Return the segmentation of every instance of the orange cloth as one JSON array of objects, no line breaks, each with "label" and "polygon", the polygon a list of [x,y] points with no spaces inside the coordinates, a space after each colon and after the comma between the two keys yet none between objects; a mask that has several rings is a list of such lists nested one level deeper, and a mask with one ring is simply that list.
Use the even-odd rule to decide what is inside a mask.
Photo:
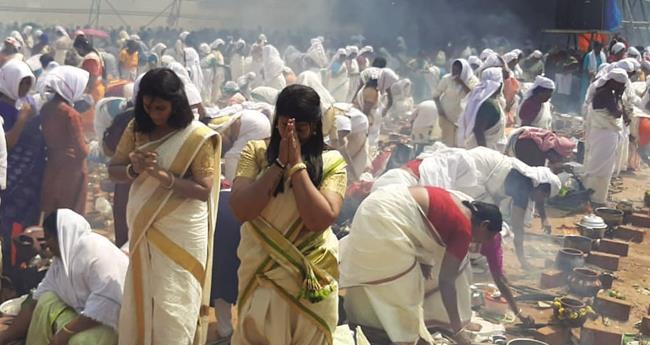
[{"label": "orange cloth", "polygon": [[119,59],[123,67],[127,69],[133,69],[138,67],[139,61],[139,54],[137,51],[132,54],[131,54],[126,50],[128,49],[122,49],[120,53],[120,55]]},{"label": "orange cloth", "polygon": [[578,46],[579,50],[585,53],[589,51],[590,47],[591,41],[596,41],[601,43],[605,46],[609,39],[607,34],[601,34],[597,33],[595,34],[582,34],[578,35]]},{"label": "orange cloth", "polygon": [[47,163],[43,179],[41,204],[42,210],[46,215],[59,208],[69,208],[84,216],[86,206],[87,184],[88,177],[87,172],[86,158],[89,152],[82,129],[81,117],[79,113],[70,106],[64,102],[50,101],[45,104],[41,111],[42,131],[47,147]]},{"label": "orange cloth", "polygon": [[650,119],[648,118],[641,118],[639,121],[639,142],[640,146],[644,146],[650,143]]},{"label": "orange cloth", "polygon": [[516,114],[515,110],[516,106],[514,103],[514,99],[517,94],[520,90],[520,84],[514,76],[504,80],[504,86],[503,93],[506,101],[506,105],[512,103],[513,103],[510,109],[510,111],[506,112],[507,120],[507,126],[510,127],[515,124],[515,118]]}]

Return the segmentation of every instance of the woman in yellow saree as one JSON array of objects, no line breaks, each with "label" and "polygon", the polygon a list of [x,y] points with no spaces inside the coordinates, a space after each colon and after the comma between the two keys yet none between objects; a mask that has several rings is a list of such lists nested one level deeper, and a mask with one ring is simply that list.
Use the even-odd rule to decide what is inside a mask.
[{"label": "woman in yellow saree", "polygon": [[300,85],[293,85],[284,89],[278,96],[272,136],[268,144],[263,141],[252,141],[243,149],[232,191],[231,205],[236,216],[243,223],[238,253],[241,263],[239,270],[238,323],[232,339],[232,345],[245,345],[332,344],[332,335],[337,324],[338,310],[337,260],[338,242],[330,228],[340,211],[346,186],[346,163],[338,151],[324,152],[321,117],[320,98],[313,89]]},{"label": "woman in yellow saree", "polygon": [[219,177],[220,137],[206,126],[195,121],[180,79],[170,69],[153,69],[142,78],[135,104],[135,117],[125,131],[109,166],[109,174],[115,182],[132,182],[127,208],[130,260],[119,324],[119,344],[206,344],[207,314],[211,283],[212,243],[219,191]]}]

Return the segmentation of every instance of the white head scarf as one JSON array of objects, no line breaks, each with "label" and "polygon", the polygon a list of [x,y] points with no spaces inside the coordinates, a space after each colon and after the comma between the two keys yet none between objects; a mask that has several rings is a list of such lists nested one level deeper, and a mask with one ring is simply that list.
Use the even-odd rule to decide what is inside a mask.
[{"label": "white head scarf", "polygon": [[627,52],[629,58],[633,58],[637,60],[641,59],[641,53],[634,47],[630,47]]},{"label": "white head scarf", "polygon": [[381,75],[381,69],[376,67],[369,67],[367,68],[361,72],[360,77],[363,83],[365,84],[369,81],[373,79],[378,80]]},{"label": "white head scarf", "polygon": [[190,78],[187,70],[184,66],[177,62],[173,62],[167,67],[172,70],[180,78],[184,85],[184,89],[190,105],[191,106],[202,103],[202,99],[199,91]]},{"label": "white head scarf", "polygon": [[46,292],[54,292],[64,303],[73,308],[77,312],[112,328],[117,329],[123,289],[128,265],[128,257],[103,236],[93,233],[89,224],[82,216],[68,209],[58,209],[57,214],[57,234],[60,252],[60,257],[55,258],[52,265],[34,293],[34,298],[38,299]]},{"label": "white head scarf", "polygon": [[392,85],[399,80],[399,76],[390,68],[382,68],[378,80],[378,91],[383,92],[389,90]]},{"label": "white head scarf", "polygon": [[530,55],[531,58],[542,59],[543,57],[543,53],[541,51],[537,50],[534,50]]},{"label": "white head scarf", "polygon": [[318,94],[320,98],[321,102],[321,108],[326,109],[336,102],[334,98],[328,90],[323,85],[319,76],[315,73],[311,71],[303,71],[298,77],[297,84],[298,84],[310,87],[315,90]]},{"label": "white head scarf", "polygon": [[522,102],[526,100],[532,96],[535,89],[539,87],[541,87],[547,89],[555,90],[556,87],[554,81],[550,79],[543,76],[536,76],[536,77],[533,84],[528,90],[525,95],[522,101]]},{"label": "white head scarf", "polygon": [[619,53],[625,49],[626,49],[626,45],[625,44],[621,42],[617,42],[617,43],[613,45],[611,50],[614,54],[618,54]]},{"label": "white head scarf", "polygon": [[468,59],[467,59],[470,65],[475,65],[480,67],[482,63],[481,59],[479,57],[475,56],[469,56]]},{"label": "white head scarf", "polygon": [[471,79],[474,75],[474,73],[468,61],[464,59],[458,59],[453,62],[454,64],[457,60],[461,65],[461,69],[460,78],[465,84],[465,85],[469,85],[470,78]]},{"label": "white head scarf", "polygon": [[323,44],[319,39],[312,39],[311,46],[307,51],[306,56],[310,58],[318,67],[323,68],[328,65],[328,61]]},{"label": "white head scarf", "polygon": [[513,51],[514,52],[510,52],[503,55],[503,60],[507,63],[509,63],[518,58],[518,54],[517,53]]},{"label": "white head scarf", "polygon": [[348,57],[352,55],[353,54],[359,54],[359,48],[356,46],[347,46],[346,49],[346,54]]},{"label": "white head scarf", "polygon": [[502,58],[500,57],[496,54],[491,54],[485,59],[483,63],[476,72],[477,76],[481,76],[482,72],[489,68],[498,67],[505,67]]},{"label": "white head scarf", "polygon": [[151,48],[151,52],[159,56],[160,56],[163,51],[163,50],[167,49],[167,46],[165,44],[161,43],[158,43]]},{"label": "white head scarf", "polygon": [[406,78],[407,79],[402,79],[394,83],[391,87],[391,92],[394,97],[398,99],[403,99],[411,96],[411,91],[412,83],[410,79]]},{"label": "white head scarf", "polygon": [[46,76],[43,84],[44,90],[38,90],[41,92],[50,91],[59,95],[69,103],[72,104],[82,99],[89,79],[89,73],[82,69],[71,66],[60,66],[51,70]]},{"label": "white head scarf", "polygon": [[206,43],[201,43],[199,47],[199,52],[203,54],[203,55],[207,55],[210,54],[211,50],[209,45]]},{"label": "white head scarf", "polygon": [[464,112],[459,121],[459,129],[458,133],[459,137],[459,142],[464,143],[471,136],[473,132],[478,111],[481,105],[499,90],[503,82],[503,72],[502,68],[497,68],[493,67],[483,71],[481,82],[473,89],[467,97],[467,104]]},{"label": "white head scarf", "polygon": [[15,60],[9,60],[0,70],[0,92],[13,100],[18,100],[19,96],[19,86],[21,81],[25,78],[30,78],[34,87],[35,83],[35,77],[27,64],[21,61]]},{"label": "white head scarf", "polygon": [[180,33],[178,37],[183,43],[189,35],[191,33],[187,31],[184,31]]},{"label": "white head scarf", "polygon": [[588,89],[585,97],[585,101],[583,105],[583,110],[586,110],[590,106],[597,89],[601,87],[607,83],[607,81],[612,80],[628,85],[630,83],[627,71],[621,68],[612,68],[602,72],[605,72],[590,85]]},{"label": "white head scarf", "polygon": [[266,103],[270,105],[276,105],[277,96],[279,95],[280,91],[276,89],[271,87],[262,86],[256,88],[251,91],[251,97],[253,101],[258,102],[262,102]]},{"label": "white head scarf", "polygon": [[496,54],[492,49],[486,48],[481,52],[479,56],[480,60],[485,61],[486,61],[488,57],[492,55],[496,55]]},{"label": "white head scarf", "polygon": [[56,26],[55,29],[55,31],[65,37],[70,38],[70,37],[66,30],[61,26]]},{"label": "white head scarf", "polygon": [[211,43],[209,47],[212,49],[216,49],[220,47],[221,46],[225,45],[225,41],[219,38],[217,39]]},{"label": "white head scarf", "polygon": [[271,79],[281,75],[284,67],[284,62],[281,57],[279,52],[274,46],[270,45],[265,45],[263,49],[264,73],[266,78]]},{"label": "white head scarf", "polygon": [[374,48],[371,46],[364,46],[361,50],[360,48],[359,55],[362,55],[367,53],[370,54],[374,53]]},{"label": "white head scarf", "polygon": [[[650,61],[646,60],[643,60],[642,65],[642,69],[647,72],[648,71],[650,71]],[[649,80],[650,82],[650,78],[646,78]]]}]

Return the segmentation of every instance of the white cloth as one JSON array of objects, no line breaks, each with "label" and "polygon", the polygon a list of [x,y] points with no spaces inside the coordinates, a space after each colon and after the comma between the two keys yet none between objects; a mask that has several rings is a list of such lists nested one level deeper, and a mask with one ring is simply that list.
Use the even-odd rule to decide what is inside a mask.
[{"label": "white cloth", "polygon": [[417,106],[413,114],[414,118],[413,117],[412,128],[413,134],[418,133],[422,133],[423,131],[427,131],[431,134],[427,141],[435,140],[440,138],[441,132],[439,121],[439,115],[435,101],[424,101]]},{"label": "white cloth", "polygon": [[390,68],[382,68],[378,80],[378,90],[382,92],[388,91],[393,84],[399,80],[399,76]]},{"label": "white cloth", "polygon": [[[535,119],[531,122],[530,127],[536,127],[546,129],[552,129],[552,121],[553,121],[550,101],[548,101],[543,103]],[[537,76],[532,86],[528,90],[524,96],[522,103],[524,102],[532,96],[535,89],[539,87],[552,90],[555,90],[555,83],[551,79],[541,76]]]},{"label": "white cloth", "polygon": [[19,92],[19,88],[21,81],[25,78],[30,78],[32,83],[32,88],[35,84],[35,77],[28,65],[24,62],[16,60],[10,60],[4,64],[0,70],[0,92],[11,99],[16,100],[20,99]]},{"label": "white cloth", "polygon": [[526,100],[532,96],[535,89],[539,87],[552,90],[555,90],[556,87],[554,81],[549,78],[547,78],[543,76],[536,76],[533,84],[528,90],[524,96],[522,100],[522,102]]},{"label": "white cloth", "polygon": [[[468,95],[463,87],[456,81],[454,76],[450,73],[442,78],[433,94],[433,99],[440,97],[440,102],[449,121],[456,124],[463,113],[463,101],[467,95]],[[461,73],[459,77],[468,88],[472,89],[479,83],[478,79],[473,72],[467,61],[459,59],[461,63],[462,69]]]},{"label": "white cloth", "polygon": [[200,57],[198,53],[194,48],[190,47],[186,47],[183,49],[185,66],[189,72],[189,75],[193,84],[198,86],[203,85],[203,80],[204,76],[200,64]]},{"label": "white cloth", "polygon": [[480,177],[480,172],[477,170],[475,160],[462,149],[446,149],[424,158],[419,168],[420,178],[419,184],[423,186],[433,186],[453,190],[459,190],[476,185]]},{"label": "white cloth", "polygon": [[503,74],[501,68],[489,68],[483,71],[482,80],[472,91],[467,97],[467,104],[463,114],[459,120],[458,140],[458,144],[463,147],[465,146],[467,141],[472,137],[478,111],[482,104],[495,94],[501,87],[503,83]]},{"label": "white cloth", "polygon": [[89,224],[82,216],[68,209],[58,209],[57,214],[57,226],[58,240],[61,257],[55,257],[52,265],[34,293],[34,299],[38,299],[46,292],[54,292],[64,303],[72,308],[78,313],[115,329],[117,328],[124,284],[128,263],[128,257],[105,237],[92,232]]},{"label": "white cloth", "polygon": [[329,91],[322,83],[322,79],[319,73],[309,70],[300,73],[298,77],[297,83],[301,85],[308,86],[314,89],[318,94],[320,98],[321,102],[321,107],[326,109],[333,105],[336,101]]},{"label": "white cloth", "polygon": [[468,155],[473,158],[477,170],[480,174],[477,185],[458,189],[479,201],[498,203],[503,199],[507,197],[505,193],[505,179],[513,168],[532,180],[534,188],[541,184],[548,183],[551,188],[550,197],[554,196],[558,194],[561,187],[561,181],[548,167],[531,167],[515,158],[507,156],[499,152],[483,147],[477,147],[467,151]]},{"label": "white cloth", "polygon": [[260,112],[252,110],[243,110],[238,115],[241,123],[238,137],[231,148],[224,154],[224,157],[232,157],[239,158],[241,151],[250,140],[261,140],[270,138],[271,134],[271,124],[266,116]]},{"label": "white cloth", "polygon": [[202,98],[199,90],[190,77],[187,69],[181,64],[177,62],[173,62],[169,64],[168,68],[172,70],[180,78],[183,83],[185,92],[189,102],[190,106],[202,103]]},{"label": "white cloth", "polygon": [[[619,147],[622,141],[620,131],[612,128],[602,128],[602,125],[596,125],[592,124],[588,130],[585,167],[585,187],[593,189],[592,201],[600,203],[606,203],[610,184],[618,159]],[[607,110],[595,110],[590,107],[589,118],[595,118],[601,116],[609,116]]]},{"label": "white cloth", "polygon": [[[341,273],[340,283],[342,288],[346,288],[345,308],[351,323],[385,330],[393,343],[414,343],[420,338],[432,344],[432,338],[425,325],[425,321],[450,322],[439,294],[434,292],[438,285],[439,272],[446,249],[435,236],[439,236],[437,231],[426,218],[424,212],[413,198],[406,186],[398,185],[389,188],[382,188],[374,192],[362,202],[354,218],[349,235],[340,241],[341,257],[340,269]],[[471,270],[465,257],[456,281],[459,314],[463,323],[468,322],[471,315],[470,290]],[[427,281],[423,276],[417,264],[433,265],[432,279]],[[430,287],[430,296],[425,297],[426,285]]]},{"label": "white cloth", "polygon": [[627,71],[621,68],[606,68],[606,70],[602,70],[603,74],[599,77],[592,83],[588,87],[583,106],[583,113],[586,114],[590,107],[597,89],[603,86],[610,80],[614,80],[622,84],[630,85],[630,83]]},{"label": "white cloth", "polygon": [[346,49],[339,49],[332,59],[329,66],[328,73],[329,74],[327,83],[329,92],[337,102],[344,102],[348,101],[347,98],[349,92],[350,84],[347,65],[345,61],[341,62],[341,58],[346,59]]},{"label": "white cloth", "polygon": [[286,81],[282,73],[285,65],[278,50],[273,45],[265,45],[263,49],[263,78],[265,86],[272,87],[278,90],[282,90],[286,85]]},{"label": "white cloth", "polygon": [[263,86],[255,88],[251,92],[251,99],[258,102],[264,102],[270,105],[275,105],[276,103],[277,97],[281,91],[271,87]]},{"label": "white cloth", "polygon": [[613,45],[611,51],[613,52],[611,53],[617,54],[626,49],[626,45],[625,44],[621,42],[617,42],[617,43]]},{"label": "white cloth", "polygon": [[82,69],[71,66],[58,66],[51,70],[44,78],[42,86],[45,90],[38,90],[42,93],[53,92],[64,98],[68,103],[73,104],[82,99],[89,79],[89,73]]},{"label": "white cloth", "polygon": [[419,181],[409,170],[402,168],[395,168],[387,171],[374,181],[371,190],[373,192],[381,188],[387,187],[391,187],[397,185],[401,185],[405,186],[410,187],[418,185]]}]

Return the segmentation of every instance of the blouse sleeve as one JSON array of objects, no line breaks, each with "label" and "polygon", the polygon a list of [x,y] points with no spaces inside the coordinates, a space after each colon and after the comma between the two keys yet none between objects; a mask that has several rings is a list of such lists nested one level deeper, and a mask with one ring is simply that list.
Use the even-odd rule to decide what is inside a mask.
[{"label": "blouse sleeve", "polygon": [[121,165],[130,163],[129,154],[135,150],[135,142],[134,121],[132,120],[127,126],[123,133],[119,142],[116,149],[115,153],[111,159],[110,164],[115,165]]},{"label": "blouse sleeve", "polygon": [[212,140],[207,140],[199,150],[198,154],[192,162],[190,169],[194,177],[201,178],[205,178],[209,177],[213,175],[215,171],[217,161],[215,158],[215,151],[214,144]]},{"label": "blouse sleeve", "polygon": [[258,156],[264,152],[260,152],[266,150],[259,146],[260,141],[249,141],[245,146],[241,152],[239,161],[236,173],[236,177],[244,177],[253,179],[257,178],[263,167]]},{"label": "blouse sleeve", "polygon": [[[329,191],[337,194],[344,198],[347,187],[347,173],[345,161],[338,151],[329,151],[323,158],[325,175],[320,188],[321,191]],[[333,166],[333,170],[329,171]]]},{"label": "blouse sleeve", "polygon": [[101,76],[101,69],[100,65],[96,60],[90,59],[86,59],[82,64],[82,69],[86,70],[92,76],[98,77]]}]

